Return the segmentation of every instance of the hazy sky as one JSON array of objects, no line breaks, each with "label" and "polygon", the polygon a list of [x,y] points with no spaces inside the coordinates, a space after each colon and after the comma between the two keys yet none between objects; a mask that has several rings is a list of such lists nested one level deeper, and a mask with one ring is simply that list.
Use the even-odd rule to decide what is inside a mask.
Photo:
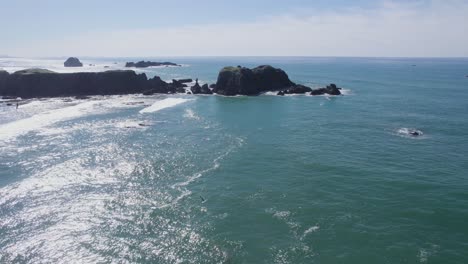
[{"label": "hazy sky", "polygon": [[0,53],[15,56],[102,56],[110,57],[153,56],[250,56],[397,56],[406,57],[419,56],[468,57],[468,0],[382,0],[287,0],[282,1],[266,0],[237,0],[233,1],[213,0],[143,0],[136,1],[120,0],[0,0]]}]

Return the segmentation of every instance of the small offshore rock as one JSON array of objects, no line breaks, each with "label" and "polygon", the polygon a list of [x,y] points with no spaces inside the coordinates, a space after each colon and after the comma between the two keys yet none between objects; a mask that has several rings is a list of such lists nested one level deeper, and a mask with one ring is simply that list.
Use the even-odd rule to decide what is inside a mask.
[{"label": "small offshore rock", "polygon": [[310,94],[315,96],[316,95],[322,95],[326,94],[333,95],[341,95],[341,91],[340,93],[341,88],[339,88],[334,84],[330,84],[324,88],[320,88],[318,89],[312,90]]},{"label": "small offshore rock", "polygon": [[182,66],[175,63],[169,62],[158,62],[144,61],[141,61],[137,62],[127,62],[125,66],[126,67],[145,68],[149,67],[168,66]]},{"label": "small offshore rock", "polygon": [[78,58],[74,57],[71,57],[67,59],[64,63],[64,67],[82,67],[83,65]]}]

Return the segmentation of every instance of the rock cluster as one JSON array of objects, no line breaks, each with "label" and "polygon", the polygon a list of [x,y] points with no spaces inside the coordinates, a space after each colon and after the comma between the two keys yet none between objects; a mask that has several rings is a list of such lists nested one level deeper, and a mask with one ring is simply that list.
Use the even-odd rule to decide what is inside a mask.
[{"label": "rock cluster", "polygon": [[213,94],[213,91],[209,88],[208,84],[205,84],[201,86],[199,85],[198,80],[195,85],[191,87],[191,93],[194,94]]},{"label": "rock cluster", "polygon": [[278,91],[278,95],[310,93],[312,95],[320,95],[324,94],[335,95],[341,95],[340,89],[334,84],[314,90],[309,87],[292,82],[283,70],[265,65],[251,69],[243,67],[225,67],[219,72],[217,83],[211,85],[205,84],[201,86],[197,79],[195,85],[189,88],[187,84],[194,80],[190,79],[172,80],[171,84],[167,83],[157,76],[150,79],[144,74],[138,74],[131,70],[98,72],[58,73],[42,69],[31,69],[19,71],[12,74],[0,70],[0,96],[10,96],[26,98],[39,97],[79,96],[100,95],[113,95],[142,93],[146,95],[161,93],[219,94],[228,96],[241,95],[256,95],[268,91]]}]

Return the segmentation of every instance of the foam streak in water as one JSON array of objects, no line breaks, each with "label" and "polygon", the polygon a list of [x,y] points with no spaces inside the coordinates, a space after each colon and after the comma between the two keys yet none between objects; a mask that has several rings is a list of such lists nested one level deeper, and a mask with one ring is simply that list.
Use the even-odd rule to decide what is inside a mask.
[{"label": "foam streak in water", "polygon": [[152,105],[148,107],[141,110],[140,113],[142,114],[147,113],[151,113],[159,111],[163,109],[173,107],[186,102],[190,101],[190,99],[176,98],[168,98],[156,102]]},{"label": "foam streak in water", "polygon": [[9,123],[0,126],[0,140],[8,140],[13,138],[27,133],[53,124],[62,121],[64,121],[83,116],[92,112],[92,110],[97,103],[96,101],[91,101],[72,106],[63,108],[49,111],[47,112],[38,114],[25,119],[23,119]]}]

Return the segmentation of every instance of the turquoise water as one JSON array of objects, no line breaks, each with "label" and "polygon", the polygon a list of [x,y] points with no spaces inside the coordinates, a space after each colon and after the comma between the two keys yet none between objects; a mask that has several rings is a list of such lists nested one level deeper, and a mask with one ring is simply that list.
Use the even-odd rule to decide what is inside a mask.
[{"label": "turquoise water", "polygon": [[[293,81],[316,87],[333,82],[346,89],[343,97],[285,96],[234,97],[173,95],[104,97],[81,100],[48,99],[32,101],[18,108],[0,105],[0,263],[468,263],[468,257],[468,150],[468,115],[467,90],[468,59],[268,58],[171,58],[184,66],[180,68],[156,68],[144,70],[149,75],[159,75],[166,80],[185,77],[199,78],[201,82],[215,82],[219,68],[228,65],[254,66],[266,63],[283,68]],[[1,59],[0,66],[8,70],[34,65],[57,69],[60,62],[49,60],[18,61]],[[406,129],[417,129],[425,133],[418,138],[407,136]],[[109,59],[92,59],[97,66],[114,63]],[[126,60],[117,60],[116,68]]]}]

